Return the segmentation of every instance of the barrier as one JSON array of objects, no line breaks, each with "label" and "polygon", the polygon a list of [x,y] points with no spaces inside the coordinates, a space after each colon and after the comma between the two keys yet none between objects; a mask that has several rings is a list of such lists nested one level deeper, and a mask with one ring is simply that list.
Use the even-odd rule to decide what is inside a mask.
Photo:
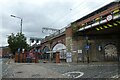
[{"label": "barrier", "polygon": [[15,56],[15,62],[18,62],[18,53],[16,53]]},{"label": "barrier", "polygon": [[[17,63],[28,63],[27,60],[27,53],[25,52],[23,53],[16,53],[15,56],[14,61]],[[33,59],[31,58],[32,61],[30,62],[34,63],[38,63],[38,60],[37,55],[35,55],[36,57]]]},{"label": "barrier", "polygon": [[56,63],[60,63],[60,57],[59,52],[56,52]]}]

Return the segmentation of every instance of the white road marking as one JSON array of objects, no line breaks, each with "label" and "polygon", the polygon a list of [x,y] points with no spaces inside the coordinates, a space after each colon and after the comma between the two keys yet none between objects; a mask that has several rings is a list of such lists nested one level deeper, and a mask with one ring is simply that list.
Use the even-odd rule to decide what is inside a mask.
[{"label": "white road marking", "polygon": [[112,78],[119,78],[120,76],[120,75],[116,75],[114,76],[110,77]]},{"label": "white road marking", "polygon": [[63,75],[67,75],[68,77],[72,75],[69,74],[73,74],[76,73],[74,74],[78,73],[79,75],[75,77],[76,76],[72,76],[75,78],[79,78],[85,74],[82,72],[75,71],[73,72],[68,72],[63,74]]}]

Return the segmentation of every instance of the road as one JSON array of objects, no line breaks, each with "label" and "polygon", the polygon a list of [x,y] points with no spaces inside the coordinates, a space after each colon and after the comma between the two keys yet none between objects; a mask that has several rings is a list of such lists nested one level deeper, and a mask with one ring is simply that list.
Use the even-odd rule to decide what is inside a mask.
[{"label": "road", "polygon": [[7,69],[9,65],[6,64],[9,59],[7,58],[0,58],[0,78],[2,78],[2,75],[6,74],[7,70]]},{"label": "road", "polygon": [[10,66],[6,75],[3,75],[3,78],[118,78],[120,75],[118,74],[119,68],[118,63],[114,62],[110,63],[111,62],[97,63],[98,62],[94,63],[96,62],[88,64],[86,63],[59,63],[60,64],[52,63],[10,63],[9,66]]},{"label": "road", "polygon": [[0,80],[2,77],[2,59],[0,57]]},{"label": "road", "polygon": [[[77,72],[81,72],[85,74],[79,78],[111,78],[118,77],[118,71],[120,70],[118,64],[119,63],[107,63],[99,64],[95,63],[91,64],[85,64],[87,63],[83,64],[50,64],[40,65],[39,63],[39,65],[44,67],[48,69],[50,69],[59,73],[64,74],[70,72],[74,72],[72,73]],[[76,75],[74,74],[71,76],[69,76],[70,78]]]}]

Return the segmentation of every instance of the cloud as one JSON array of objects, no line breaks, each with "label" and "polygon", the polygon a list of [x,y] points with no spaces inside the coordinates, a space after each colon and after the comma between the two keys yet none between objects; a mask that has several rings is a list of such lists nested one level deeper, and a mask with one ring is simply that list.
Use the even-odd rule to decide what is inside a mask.
[{"label": "cloud", "polygon": [[7,45],[6,38],[7,38],[6,35],[12,33],[16,33],[20,31],[20,19],[14,18],[10,16],[12,14],[20,17],[23,18],[23,32],[28,39],[30,38],[28,37],[37,37],[41,38],[45,37],[46,34],[42,33],[42,27],[48,27],[53,28],[60,29],[64,27],[74,21],[78,19],[87,14],[87,12],[92,10],[96,8],[105,3],[110,2],[110,0],[104,1],[106,0],[85,0],[87,1],[81,0],[0,0],[0,11],[3,13],[0,13],[1,17],[0,19],[1,23],[0,32],[2,35],[2,41],[0,41],[3,45]]}]

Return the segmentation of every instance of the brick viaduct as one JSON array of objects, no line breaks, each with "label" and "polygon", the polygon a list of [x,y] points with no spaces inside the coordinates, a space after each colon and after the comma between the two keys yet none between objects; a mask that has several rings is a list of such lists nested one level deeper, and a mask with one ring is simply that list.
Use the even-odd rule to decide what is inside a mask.
[{"label": "brick viaduct", "polygon": [[[111,3],[91,13],[76,21],[72,23],[68,26],[62,29],[54,34],[50,35],[51,36],[46,36],[46,37],[44,40],[43,39],[39,48],[42,51],[46,46],[48,49],[48,51],[52,51],[56,44],[60,43],[66,46],[66,51],[72,53],[72,59],[74,62],[79,61],[87,61],[89,55],[89,60],[92,61],[100,61],[115,60],[115,61],[119,59],[119,55],[120,49],[119,50],[120,41],[118,35],[120,32],[120,4],[117,2],[111,2]],[[89,45],[89,49],[87,53],[86,51],[86,45]],[[82,54],[79,54],[79,50],[82,50]]]}]

